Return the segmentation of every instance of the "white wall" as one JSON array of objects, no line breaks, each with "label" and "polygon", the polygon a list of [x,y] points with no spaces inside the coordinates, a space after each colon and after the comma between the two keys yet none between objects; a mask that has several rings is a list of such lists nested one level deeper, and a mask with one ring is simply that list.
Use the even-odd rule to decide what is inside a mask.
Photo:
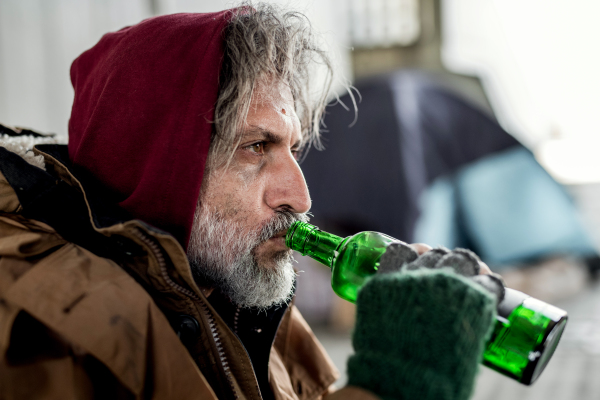
[{"label": "white wall", "polygon": [[152,15],[147,0],[130,0],[126,1],[108,0],[0,0],[0,123],[29,127],[44,132],[52,132],[63,136],[66,141],[67,125],[73,94],[69,74],[70,64],[79,54],[96,43],[104,33],[135,23]]},{"label": "white wall", "polygon": [[[0,0],[0,123],[28,127],[44,132],[58,133],[66,141],[67,126],[73,95],[69,74],[70,63],[81,53],[96,43],[103,34],[138,22],[151,16],[154,9],[160,14],[178,12],[209,12],[233,7],[236,2],[217,0]],[[328,47],[336,54],[338,69],[346,76],[350,76],[350,71],[345,18],[339,18],[343,13],[345,1],[341,0],[300,0],[293,2],[276,2],[306,13],[318,31],[322,33]]]}]

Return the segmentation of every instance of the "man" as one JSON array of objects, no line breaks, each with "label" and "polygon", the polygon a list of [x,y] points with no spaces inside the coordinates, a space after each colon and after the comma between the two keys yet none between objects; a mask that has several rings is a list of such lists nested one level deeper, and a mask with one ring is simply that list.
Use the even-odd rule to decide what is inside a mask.
[{"label": "man", "polygon": [[[290,252],[283,243],[286,230],[296,220],[304,220],[312,202],[297,161],[300,151],[318,140],[318,126],[328,88],[313,103],[307,90],[311,61],[318,56],[328,65],[327,56],[314,44],[304,17],[294,13],[283,14],[267,4],[210,14],[180,14],[153,18],[104,36],[99,43],[75,60],[70,73],[76,93],[69,125],[69,145],[38,145],[33,156],[0,149],[0,397],[4,398],[41,398],[314,399],[329,394],[335,399],[411,396],[456,399],[468,396],[493,313],[493,299],[481,289],[450,273],[392,274],[373,280],[358,308],[374,318],[357,325],[356,354],[349,364],[351,385],[331,394],[337,371],[292,303],[295,279]],[[459,330],[454,334],[430,335],[430,340],[465,353],[438,367],[436,359],[424,359],[417,354],[402,360],[403,349],[395,345],[400,322],[427,317],[420,312],[414,314],[409,300],[427,294],[419,303],[425,311],[454,300]],[[440,332],[433,324],[416,323],[398,342],[411,349],[424,332]],[[392,342],[389,351],[373,350],[373,333]],[[470,337],[460,337],[466,328]]]}]

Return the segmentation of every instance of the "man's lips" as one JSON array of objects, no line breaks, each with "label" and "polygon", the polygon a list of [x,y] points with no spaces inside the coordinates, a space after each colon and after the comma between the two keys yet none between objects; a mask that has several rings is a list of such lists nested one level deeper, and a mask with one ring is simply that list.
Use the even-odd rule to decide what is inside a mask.
[{"label": "man's lips", "polygon": [[285,238],[287,231],[287,230],[283,231],[282,231],[271,237],[268,241],[269,242],[274,244],[278,247],[284,247],[288,248],[285,245]]},{"label": "man's lips", "polygon": [[286,236],[287,232],[287,230],[283,230],[285,231],[282,231],[271,237],[270,239],[276,239],[281,238]]}]

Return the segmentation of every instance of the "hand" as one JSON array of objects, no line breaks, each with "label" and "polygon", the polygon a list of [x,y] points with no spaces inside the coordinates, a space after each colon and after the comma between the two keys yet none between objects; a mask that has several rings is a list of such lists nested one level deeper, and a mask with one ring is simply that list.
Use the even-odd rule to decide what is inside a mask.
[{"label": "hand", "polygon": [[493,325],[495,310],[495,298],[471,277],[461,276],[448,266],[427,268],[418,265],[438,256],[451,264],[461,264],[458,270],[475,275],[481,269],[477,261],[460,252],[434,249],[419,254],[411,245],[390,246],[380,261],[379,273],[365,284],[359,293],[357,301],[357,320],[353,336],[353,343],[356,353],[348,362],[349,384],[361,387],[371,391],[383,398],[398,398],[428,400],[466,400],[470,395],[485,343]]},{"label": "hand", "polygon": [[[414,244],[409,244],[408,246],[415,250],[416,253],[420,256],[434,248],[424,243],[412,243]],[[492,275],[493,273],[489,267],[484,262],[480,261],[479,260],[480,265],[480,269],[479,274],[484,275]]]},{"label": "hand", "polygon": [[419,257],[420,256],[429,251],[433,249],[432,247],[426,244],[422,243],[412,243],[414,244],[409,244],[408,246],[415,250],[415,251]]},{"label": "hand", "polygon": [[443,268],[451,268],[460,275],[469,277],[496,296],[498,304],[505,297],[504,283],[500,275],[493,273],[487,265],[481,261],[476,254],[466,249],[458,248],[452,251],[442,247],[437,248],[421,243],[407,245],[401,242],[390,244],[381,259],[378,271],[382,273],[397,271],[401,269],[414,270],[422,268],[438,269]]}]

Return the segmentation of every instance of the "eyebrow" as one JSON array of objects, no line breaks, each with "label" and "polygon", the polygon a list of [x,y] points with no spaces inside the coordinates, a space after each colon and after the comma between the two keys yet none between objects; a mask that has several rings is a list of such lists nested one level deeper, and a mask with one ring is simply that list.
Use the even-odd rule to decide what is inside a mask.
[{"label": "eyebrow", "polygon": [[[244,137],[254,135],[260,135],[263,140],[275,144],[279,144],[283,141],[282,137],[268,130],[258,126],[252,125],[251,124],[251,128],[244,131],[242,135]],[[297,140],[292,147],[301,147],[302,143],[302,139]]]}]

